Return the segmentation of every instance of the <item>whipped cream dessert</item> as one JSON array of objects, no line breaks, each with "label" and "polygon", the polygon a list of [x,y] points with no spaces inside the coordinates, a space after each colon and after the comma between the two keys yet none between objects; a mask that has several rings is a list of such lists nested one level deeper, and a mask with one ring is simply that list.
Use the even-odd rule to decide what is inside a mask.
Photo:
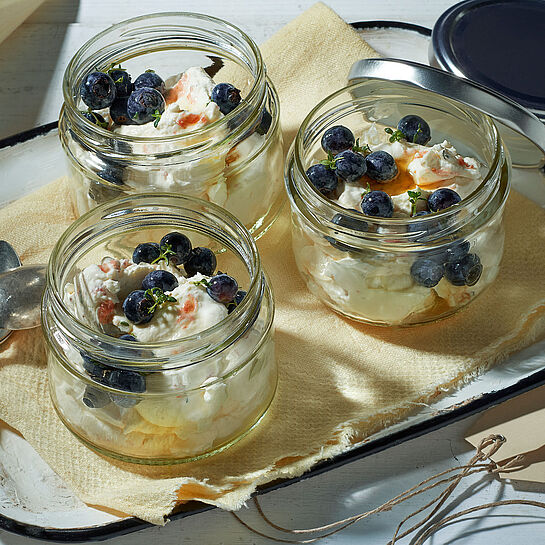
[{"label": "whipped cream dessert", "polygon": [[[129,149],[135,160],[124,163],[112,161],[74,140],[70,144],[71,153],[84,170],[92,170],[105,182],[99,182],[75,169],[73,173],[79,180],[76,202],[79,213],[83,213],[96,205],[127,192],[149,192],[156,191],[189,194],[220,205],[235,215],[242,223],[251,228],[261,221],[274,207],[281,194],[283,160],[280,130],[269,135],[270,115],[265,109],[260,124],[234,141],[229,141],[230,125],[220,126],[204,135],[202,131],[223,118],[229,110],[211,99],[217,83],[200,67],[190,67],[185,72],[167,78],[164,83],[162,111],[156,109],[155,121],[140,124],[131,121],[129,113],[124,117],[111,113],[113,106],[94,111],[112,133],[129,137],[157,139],[157,142],[119,142],[121,152]],[[199,145],[211,138],[221,144],[216,149],[199,151]],[[152,161],[153,154],[169,154],[164,160]],[[164,140],[165,137],[181,137],[177,140]],[[120,125],[119,119],[128,119]]]},{"label": "whipped cream dessert", "polygon": [[[301,218],[294,216],[293,243],[297,265],[311,291],[335,310],[352,318],[386,325],[399,325],[431,320],[451,308],[459,308],[471,300],[495,278],[502,255],[503,233],[500,219],[460,240],[452,234],[439,250],[423,250],[418,252],[376,251],[353,247],[332,237],[325,237],[308,228]],[[330,154],[329,158],[308,169],[307,175],[314,186],[332,201],[344,208],[361,213],[361,220],[356,221],[337,213],[332,223],[366,233],[370,228],[365,216],[404,218],[429,215],[458,203],[463,207],[464,199],[478,189],[483,180],[480,163],[474,158],[461,156],[448,140],[431,145],[417,142],[396,130],[373,123],[354,135],[344,127],[322,139],[322,148]],[[434,231],[413,222],[406,230],[432,239]],[[345,152],[336,148],[344,137],[349,146],[349,165],[340,163]],[[388,228],[378,226],[377,234],[388,234]],[[445,226],[435,223],[437,232]],[[318,161],[324,158],[317,152],[315,157]],[[432,209],[439,202],[437,210]]]},{"label": "whipped cream dessert", "polygon": [[[94,447],[136,458],[183,460],[200,456],[228,444],[253,426],[269,405],[276,387],[276,367],[274,361],[274,346],[270,335],[263,340],[262,328],[266,319],[261,312],[254,323],[236,341],[209,359],[184,367],[146,370],[141,363],[128,369],[109,359],[71,348],[71,358],[86,380],[77,379],[60,364],[50,365],[51,390],[56,404],[72,429],[79,430]],[[139,260],[155,261],[153,243],[137,246],[133,259],[103,258],[99,264],[91,264],[76,274],[72,282],[65,285],[64,302],[71,313],[90,328],[135,344],[180,340],[179,351],[184,351],[183,339],[197,335],[220,323],[245,296],[233,279],[222,273],[212,275],[195,272],[195,265],[188,266],[193,254],[186,252],[185,263],[164,259],[154,263]],[[145,292],[157,304],[149,314],[140,306],[130,306],[135,297],[151,285]],[[119,346],[113,353],[130,359],[130,351]],[[151,363],[157,356],[152,349],[143,348],[139,353],[148,355]],[[212,270],[202,258],[197,268]],[[150,279],[159,279],[155,286]]]}]

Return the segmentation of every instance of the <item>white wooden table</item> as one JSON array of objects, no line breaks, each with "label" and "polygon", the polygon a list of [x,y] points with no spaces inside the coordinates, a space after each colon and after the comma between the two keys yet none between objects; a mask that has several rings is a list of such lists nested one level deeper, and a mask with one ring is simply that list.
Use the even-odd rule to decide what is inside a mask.
[{"label": "white wooden table", "polygon": [[[49,0],[0,46],[0,138],[56,120],[62,102],[61,83],[65,66],[75,51],[88,39],[111,24],[132,16],[161,11],[197,11],[231,20],[248,32],[257,42],[261,42],[312,4],[313,0],[245,0],[131,0]],[[261,504],[273,520],[284,526],[301,528],[319,525],[372,508],[431,475],[469,460],[473,449],[462,439],[471,422],[471,418],[378,454],[264,496]],[[525,506],[512,506],[501,510],[491,510],[451,525],[429,540],[435,545],[459,543],[509,545],[516,543],[543,544],[544,514]],[[171,523],[163,528],[154,528],[107,541],[108,545],[187,544],[217,545],[238,543],[262,545],[273,542],[249,533],[228,513],[215,510]],[[444,10],[455,2],[443,0],[330,0],[329,5],[348,21],[375,20],[402,20],[430,27]],[[398,522],[415,509],[416,503],[408,503],[393,511],[354,525],[344,532],[323,540],[324,544],[386,544],[391,537]],[[501,499],[528,498],[543,500],[545,487],[531,484],[526,491],[516,491],[509,485],[486,478],[461,485],[462,496],[452,508],[459,510],[469,506]],[[0,531],[0,545],[30,545],[39,542]],[[264,529],[251,506],[240,514],[245,520]]]}]

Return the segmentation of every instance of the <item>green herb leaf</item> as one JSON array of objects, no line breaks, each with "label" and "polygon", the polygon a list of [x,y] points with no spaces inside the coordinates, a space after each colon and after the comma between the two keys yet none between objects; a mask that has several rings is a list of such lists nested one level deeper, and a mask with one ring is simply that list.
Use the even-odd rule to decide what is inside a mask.
[{"label": "green herb leaf", "polygon": [[129,327],[130,324],[128,322],[124,321],[120,321],[119,324],[126,327]]},{"label": "green herb leaf", "polygon": [[155,111],[152,115],[153,118],[155,118],[154,125],[155,128],[157,128],[162,115],[159,111],[160,110],[155,110]]},{"label": "green herb leaf", "polygon": [[148,73],[154,73],[156,72],[152,69],[146,69],[145,72]]},{"label": "green herb leaf", "polygon": [[152,264],[158,263],[159,261],[164,260],[167,264],[171,255],[175,255],[175,253],[172,249],[172,248],[171,244],[167,243],[161,246],[160,247],[160,252],[161,252],[159,257],[152,261]]},{"label": "green herb leaf", "polygon": [[416,131],[412,141],[414,143],[416,143],[416,140],[419,134],[422,134],[421,124],[419,122],[418,126],[417,131]]},{"label": "green herb leaf", "polygon": [[[108,67],[105,72],[108,74],[116,70],[122,70],[124,71],[127,70],[120,65],[122,64],[118,64],[116,69],[115,67],[115,63],[112,62]],[[119,80],[115,82],[118,83],[119,81]]]},{"label": "green herb leaf", "polygon": [[386,133],[391,135],[388,142],[392,143],[405,139],[405,135],[398,129],[394,130],[390,128],[386,128],[384,129]]},{"label": "green herb leaf", "polygon": [[422,200],[427,201],[427,199],[426,198],[422,196],[421,190],[419,188],[415,191],[408,190],[407,193],[409,197],[409,201],[411,204],[411,216],[414,216],[416,212],[416,207],[418,200]]},{"label": "green herb leaf", "polygon": [[364,144],[362,148],[362,146],[360,146],[359,139],[356,139],[355,145],[352,147],[352,151],[363,154],[363,155],[367,155],[372,152],[368,144]]},{"label": "green herb leaf", "polygon": [[336,163],[338,159],[335,159],[332,153],[329,153],[327,159],[320,161],[320,165],[321,164],[325,166],[329,169],[334,170],[336,169]]},{"label": "green herb leaf", "polygon": [[174,297],[166,295],[161,288],[155,287],[145,291],[145,297],[155,303],[148,309],[148,314],[154,313],[157,308],[163,304],[169,302],[167,303],[178,302]]},{"label": "green herb leaf", "polygon": [[362,198],[368,193],[372,190],[371,189],[369,182],[367,182],[367,184],[366,188],[362,194]]},{"label": "green herb leaf", "polygon": [[201,280],[190,282],[193,284],[197,286],[201,285],[205,287],[209,287],[210,283],[205,279],[201,279]]}]

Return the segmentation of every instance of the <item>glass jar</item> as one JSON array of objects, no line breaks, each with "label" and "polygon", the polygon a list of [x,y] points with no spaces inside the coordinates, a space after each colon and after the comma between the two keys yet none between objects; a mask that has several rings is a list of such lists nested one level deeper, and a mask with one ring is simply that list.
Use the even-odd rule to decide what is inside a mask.
[{"label": "glass jar", "polygon": [[[62,421],[85,444],[103,454],[136,463],[168,464],[194,460],[225,449],[243,436],[258,423],[271,403],[277,385],[277,369],[274,355],[273,328],[274,303],[253,238],[235,218],[216,205],[188,196],[138,194],[106,203],[85,214],[70,226],[57,243],[50,258],[42,310],[43,331],[47,342],[49,383],[53,403]],[[218,269],[229,272],[247,292],[242,302],[219,322],[195,334],[180,339],[157,342],[133,342],[108,335],[95,322],[77,317],[73,307],[68,304],[65,293],[67,286],[85,283],[79,273],[89,265],[106,263],[105,256],[122,260],[129,257],[139,243],[158,240],[173,229],[187,234],[194,245],[206,246],[216,252]],[[76,288],[80,293],[91,293],[83,288]]]},{"label": "glass jar", "polygon": [[[298,268],[310,291],[339,314],[366,323],[387,326],[420,324],[446,317],[468,304],[496,279],[503,251],[504,231],[502,216],[510,185],[511,163],[495,125],[490,117],[438,94],[398,82],[369,80],[341,89],[316,106],[304,120],[289,153],[285,169],[285,181],[291,205],[293,248]],[[383,129],[397,126],[398,121],[407,114],[415,114],[426,120],[431,127],[432,143],[447,140],[463,155],[475,158],[480,166],[482,180],[474,190],[459,203],[444,210],[419,217],[372,217],[340,206],[316,190],[305,173],[308,168],[322,159],[321,138],[325,130],[334,125],[343,125],[351,129],[356,137],[363,134],[362,128],[384,134]],[[427,287],[417,282],[410,270],[418,259],[430,259],[446,268],[451,258],[457,251],[462,256],[472,254],[465,262],[471,271],[466,282],[454,286],[444,275],[436,285]],[[393,183],[400,186],[399,192],[414,189],[414,181],[404,185],[398,177]],[[382,189],[378,183],[371,189]]]},{"label": "glass jar", "polygon": [[[259,49],[252,39],[234,25],[216,18],[193,13],[157,13],[128,20],[112,26],[84,44],[67,66],[63,84],[64,104],[60,113],[59,130],[61,142],[68,158],[70,179],[76,208],[80,215],[100,203],[127,194],[155,191],[188,194],[216,203],[232,213],[257,237],[265,232],[277,215],[283,201],[282,177],[283,161],[278,95],[269,79]],[[167,127],[148,125],[109,125],[115,129],[102,128],[82,115],[87,108],[78,95],[84,76],[95,70],[106,70],[113,63],[120,64],[135,78],[150,67],[165,79],[167,90],[165,94],[169,102],[168,89],[174,86],[184,71],[191,67],[201,67],[208,75],[201,74],[200,78],[216,77],[216,83],[228,81],[240,89],[243,100],[233,111],[211,122],[212,117],[201,116],[179,107],[174,100]],[[191,101],[201,90],[196,81],[188,85],[187,100]],[[100,111],[108,119],[108,110]]]}]

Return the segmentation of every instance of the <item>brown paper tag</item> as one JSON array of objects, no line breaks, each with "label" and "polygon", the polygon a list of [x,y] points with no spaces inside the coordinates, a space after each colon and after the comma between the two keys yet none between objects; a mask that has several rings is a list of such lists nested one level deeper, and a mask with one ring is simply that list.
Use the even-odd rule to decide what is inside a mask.
[{"label": "brown paper tag", "polygon": [[466,440],[471,444],[476,447],[483,438],[491,434],[499,434],[504,436],[507,440],[498,453],[492,457],[494,462],[501,466],[515,456],[519,454],[523,455],[522,463],[517,464],[517,469],[504,472],[500,472],[500,476],[512,480],[528,481],[540,483],[545,483],[545,386],[541,386],[516,397],[486,411],[473,425],[466,434]]}]

